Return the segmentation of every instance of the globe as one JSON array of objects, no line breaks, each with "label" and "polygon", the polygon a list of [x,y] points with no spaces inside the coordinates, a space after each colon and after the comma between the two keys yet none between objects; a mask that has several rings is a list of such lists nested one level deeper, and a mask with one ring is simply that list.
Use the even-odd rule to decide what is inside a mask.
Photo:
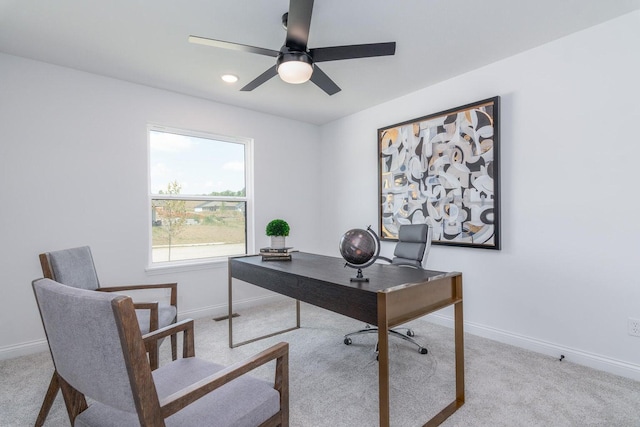
[{"label": "globe", "polygon": [[357,277],[350,280],[354,281],[369,281],[362,274],[362,269],[367,267],[375,262],[380,250],[380,245],[378,237],[369,226],[367,229],[352,229],[344,233],[340,240],[339,249],[342,256],[350,267],[358,269]]}]

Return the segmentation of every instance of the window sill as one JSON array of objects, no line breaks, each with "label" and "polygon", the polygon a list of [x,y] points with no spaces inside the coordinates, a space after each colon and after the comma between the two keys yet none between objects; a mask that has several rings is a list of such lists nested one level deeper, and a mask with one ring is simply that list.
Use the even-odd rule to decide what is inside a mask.
[{"label": "window sill", "polygon": [[226,268],[228,264],[228,257],[221,257],[218,258],[199,260],[179,261],[149,266],[145,269],[146,273],[150,275],[157,275],[168,274],[178,272],[183,272],[214,269]]}]

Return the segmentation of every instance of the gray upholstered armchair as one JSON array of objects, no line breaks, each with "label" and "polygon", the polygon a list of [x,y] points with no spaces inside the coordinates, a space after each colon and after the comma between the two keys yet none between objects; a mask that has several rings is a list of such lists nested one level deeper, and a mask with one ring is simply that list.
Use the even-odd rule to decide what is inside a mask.
[{"label": "gray upholstered armchair", "polygon": [[[242,362],[226,367],[200,359],[195,357],[193,320],[183,321],[141,336],[132,299],[123,295],[88,291],[63,285],[48,279],[40,279],[33,282],[33,287],[61,387],[72,425],[84,427],[121,426],[172,426],[181,427],[213,425],[220,427],[288,426],[288,343],[279,343]],[[155,345],[156,340],[178,333],[183,332],[183,358],[167,363],[152,372],[144,347]],[[254,378],[244,374],[275,359],[275,377],[273,382]]]},{"label": "gray upholstered armchair", "polygon": [[[164,289],[169,292],[168,302],[141,302],[135,303],[136,313],[140,329],[143,334],[171,324],[177,321],[177,283],[135,285],[108,287],[100,286],[91,251],[88,246],[79,247],[40,254],[40,261],[44,277],[72,287],[103,292],[123,292],[156,289]],[[59,385],[56,372],[54,372],[35,425],[37,427],[42,426],[59,390]],[[157,369],[159,361],[158,346],[148,346],[148,352],[151,369]],[[171,342],[172,359],[176,361],[177,353],[176,335],[171,335]]]},{"label": "gray upholstered armchair", "polygon": [[[398,242],[394,249],[394,255],[392,259],[380,256],[377,258],[397,266],[424,269],[431,244],[432,236],[432,229],[426,224],[410,224],[408,225],[401,225],[398,231]],[[415,334],[413,330],[409,328],[395,328],[389,330],[390,336],[402,339],[416,345],[420,354],[427,354],[429,350],[412,338]],[[364,328],[344,335],[344,343],[348,345],[352,344],[352,336],[363,334],[377,333],[378,329],[367,324]],[[400,332],[403,329],[404,333]]]}]

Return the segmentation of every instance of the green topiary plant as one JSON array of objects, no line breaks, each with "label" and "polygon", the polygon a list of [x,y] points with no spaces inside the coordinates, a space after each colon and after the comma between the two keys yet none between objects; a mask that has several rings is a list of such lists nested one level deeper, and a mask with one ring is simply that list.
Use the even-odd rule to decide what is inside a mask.
[{"label": "green topiary plant", "polygon": [[290,228],[287,222],[281,219],[275,219],[267,224],[266,229],[266,236],[288,236],[289,234]]}]

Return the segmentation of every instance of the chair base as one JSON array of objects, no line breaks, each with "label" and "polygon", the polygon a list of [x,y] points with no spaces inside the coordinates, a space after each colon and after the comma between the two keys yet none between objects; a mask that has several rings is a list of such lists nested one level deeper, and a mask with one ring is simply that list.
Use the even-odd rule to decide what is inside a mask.
[{"label": "chair base", "polygon": [[[428,350],[412,338],[415,335],[412,329],[408,328],[398,328],[396,329],[389,329],[388,332],[390,336],[402,339],[416,346],[420,354],[427,354]],[[351,345],[352,341],[351,336],[363,334],[378,333],[378,328],[369,326],[371,325],[366,325],[365,328],[345,335],[343,341],[345,345]],[[378,352],[378,344],[376,343],[375,351]],[[399,330],[406,330],[406,332],[404,333],[399,332]]]}]

